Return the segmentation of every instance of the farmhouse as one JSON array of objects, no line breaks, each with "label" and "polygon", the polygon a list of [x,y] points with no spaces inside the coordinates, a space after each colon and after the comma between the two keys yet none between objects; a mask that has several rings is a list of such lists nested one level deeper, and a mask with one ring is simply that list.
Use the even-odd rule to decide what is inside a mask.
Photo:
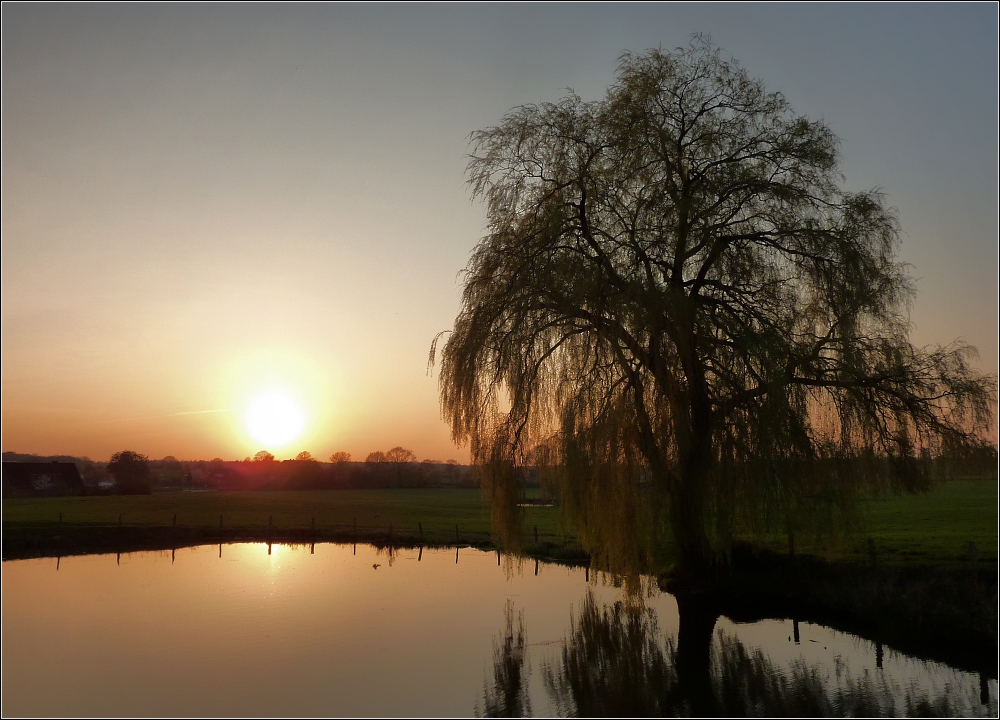
[{"label": "farmhouse", "polygon": [[83,494],[84,487],[80,474],[75,464],[71,462],[6,462],[2,463],[2,497],[70,495]]}]

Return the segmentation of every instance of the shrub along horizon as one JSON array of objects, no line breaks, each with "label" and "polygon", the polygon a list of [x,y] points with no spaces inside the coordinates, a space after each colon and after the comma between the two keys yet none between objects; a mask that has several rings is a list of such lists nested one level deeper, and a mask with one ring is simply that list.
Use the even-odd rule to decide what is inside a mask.
[{"label": "shrub along horizon", "polygon": [[133,451],[126,450],[113,454],[105,470],[115,478],[120,494],[152,494],[152,482],[147,456]]}]

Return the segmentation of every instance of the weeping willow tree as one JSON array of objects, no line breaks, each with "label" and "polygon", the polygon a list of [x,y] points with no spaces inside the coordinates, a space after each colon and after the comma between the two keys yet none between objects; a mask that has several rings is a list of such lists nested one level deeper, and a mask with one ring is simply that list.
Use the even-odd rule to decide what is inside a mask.
[{"label": "weeping willow tree", "polygon": [[920,457],[941,445],[975,445],[988,425],[996,382],[973,371],[974,349],[961,343],[918,349],[908,341],[908,307],[914,287],[896,255],[900,232],[896,215],[879,192],[849,192],[839,186],[838,140],[825,124],[795,114],[781,94],[773,92],[699,36],[686,49],[623,55],[605,99],[588,103],[572,94],[557,102],[517,107],[496,126],[473,133],[468,178],[474,197],[485,200],[489,227],[467,266],[461,310],[441,354],[441,405],[457,441],[468,442],[494,504],[494,523],[515,525],[518,468],[537,463],[558,474],[590,552],[623,562],[640,561],[650,532],[667,527],[682,569],[694,573],[708,567],[735,530],[791,526],[811,508],[843,508],[863,491],[917,489],[927,480]]}]

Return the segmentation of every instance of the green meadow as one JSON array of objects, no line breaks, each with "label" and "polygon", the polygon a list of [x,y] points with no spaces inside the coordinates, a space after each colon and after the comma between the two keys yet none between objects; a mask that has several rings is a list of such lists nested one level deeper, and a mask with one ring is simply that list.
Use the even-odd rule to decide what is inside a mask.
[{"label": "green meadow", "polygon": [[[8,499],[3,502],[3,529],[9,532],[18,526],[58,524],[61,513],[63,523],[72,526],[114,526],[120,524],[130,527],[163,527],[175,524],[182,528],[218,528],[221,522],[226,529],[240,529],[251,535],[261,535],[271,523],[274,532],[311,530],[314,522],[318,534],[351,530],[356,526],[361,536],[387,533],[391,529],[398,536],[419,537],[421,529],[428,542],[443,543],[454,542],[457,524],[460,540],[489,538],[491,514],[478,489],[380,489],[376,490],[213,492],[189,493],[185,492],[124,496],[29,498]],[[550,507],[527,507],[526,512],[526,532],[533,533],[536,525],[540,535],[550,540],[562,537],[558,510]]]},{"label": "green meadow", "polygon": [[[834,562],[870,563],[868,538],[874,541],[877,563],[892,565],[911,565],[926,564],[949,566],[970,563],[970,543],[974,543],[979,563],[996,565],[998,555],[998,485],[996,477],[982,477],[969,477],[938,483],[927,493],[907,494],[865,501],[851,531],[840,537],[811,537],[802,533],[796,539],[796,551],[801,554],[818,556]],[[764,547],[777,552],[788,552],[787,538],[775,536],[761,542]]]},{"label": "green meadow", "polygon": [[[390,490],[288,491],[173,493],[131,496],[24,498],[3,500],[3,534],[8,538],[25,530],[56,529],[62,515],[63,527],[81,531],[119,525],[130,528],[167,527],[217,529],[221,521],[224,529],[259,538],[269,530],[276,537],[310,531],[314,522],[317,536],[341,535],[357,526],[359,538],[383,536],[391,531],[395,537],[416,539],[422,536],[428,543],[483,542],[490,537],[490,512],[478,489],[396,489]],[[797,553],[819,555],[835,562],[868,563],[868,538],[874,539],[879,563],[953,565],[969,562],[969,542],[975,543],[980,563],[996,564],[998,537],[998,484],[995,478],[965,478],[941,483],[927,493],[867,501],[857,530],[840,540],[797,538]],[[575,543],[572,534],[567,531],[557,507],[526,507],[525,512],[525,540],[530,546],[537,526],[540,541],[550,546]],[[760,544],[778,552],[787,552],[787,540],[775,538]]]}]

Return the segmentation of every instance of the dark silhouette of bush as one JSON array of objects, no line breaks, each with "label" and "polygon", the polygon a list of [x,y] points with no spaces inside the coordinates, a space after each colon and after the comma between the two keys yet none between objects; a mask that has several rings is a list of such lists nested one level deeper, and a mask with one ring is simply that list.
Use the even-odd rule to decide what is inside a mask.
[{"label": "dark silhouette of bush", "polygon": [[147,457],[134,451],[126,450],[113,454],[106,469],[116,480],[120,494],[152,494],[152,484],[150,470]]}]

